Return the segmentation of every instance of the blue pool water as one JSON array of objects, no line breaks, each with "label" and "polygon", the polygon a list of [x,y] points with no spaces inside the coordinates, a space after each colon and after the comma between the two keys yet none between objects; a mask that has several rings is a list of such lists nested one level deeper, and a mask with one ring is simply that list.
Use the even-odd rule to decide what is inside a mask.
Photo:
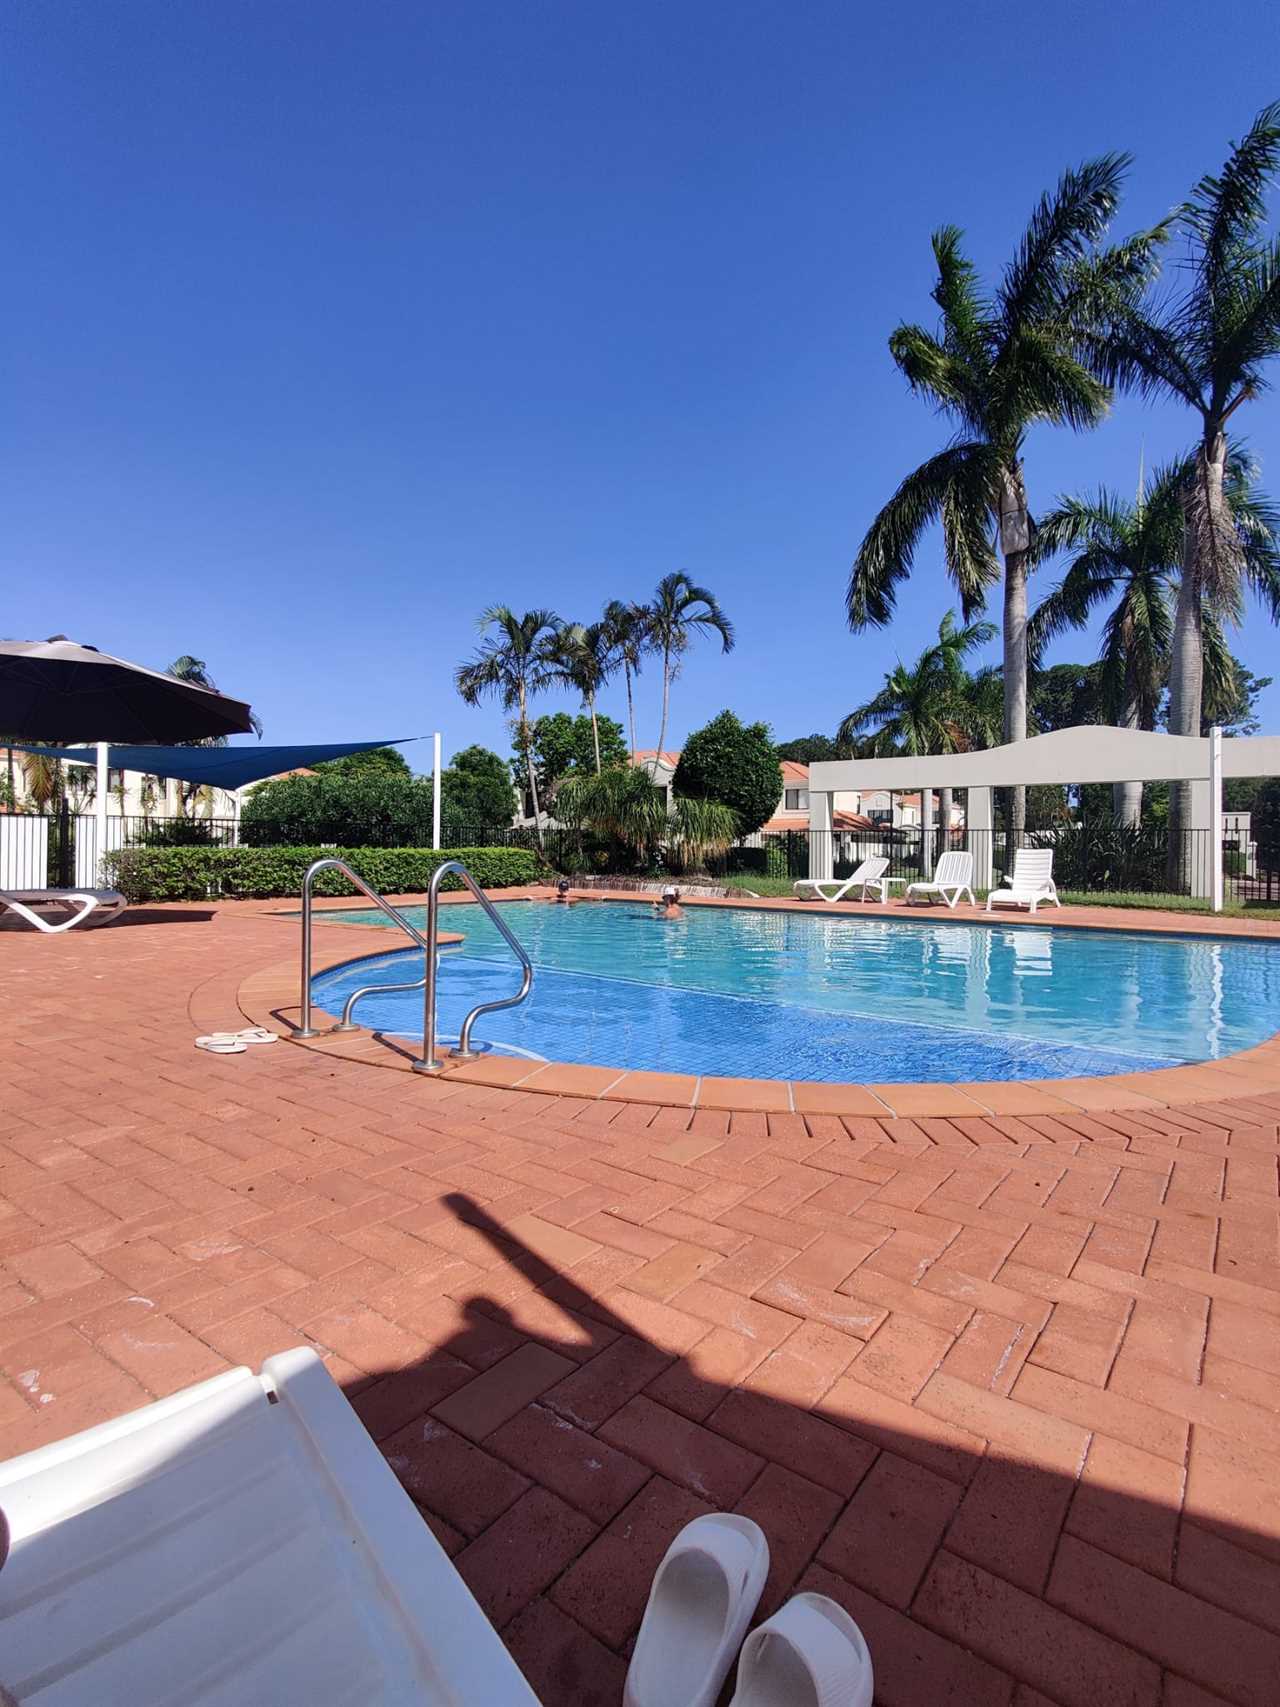
[{"label": "blue pool water", "polygon": [[[516,900],[502,906],[537,969],[529,1002],[478,1021],[475,1038],[497,1051],[562,1061],[698,1074],[868,1082],[1049,1078],[1131,1071],[1213,1058],[1257,1043],[1280,1028],[1280,945],[1109,932],[729,909],[688,909],[680,921],[660,922],[646,905],[589,903],[568,907]],[[479,906],[449,908],[446,925],[466,933],[462,951],[441,958],[440,1035],[455,1038],[461,1018],[474,1003],[511,993],[519,979],[511,953]],[[313,980],[314,999],[331,1014],[357,986],[421,977],[421,954],[409,949],[339,967]],[[370,996],[359,1004],[354,1018],[367,1027],[409,1037],[422,1035],[421,991]],[[385,924],[378,912],[353,910],[337,916],[350,922]]]}]

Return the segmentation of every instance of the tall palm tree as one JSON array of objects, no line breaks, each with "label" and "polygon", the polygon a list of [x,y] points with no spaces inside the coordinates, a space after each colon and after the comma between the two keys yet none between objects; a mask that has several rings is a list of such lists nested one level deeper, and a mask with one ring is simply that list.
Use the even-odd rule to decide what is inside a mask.
[{"label": "tall palm tree", "polygon": [[648,606],[611,599],[605,606],[602,619],[607,638],[606,642],[613,667],[621,667],[625,680],[632,764],[635,760],[636,741],[632,678],[639,673],[643,656],[650,646],[650,611]]},{"label": "tall palm tree", "polygon": [[547,680],[560,682],[578,692],[591,719],[596,775],[602,771],[596,701],[600,689],[606,684],[613,666],[609,636],[605,622],[586,625],[572,621],[546,637],[542,652]]},{"label": "tall palm tree", "polygon": [[524,755],[535,821],[541,836],[541,809],[538,795],[528,705],[530,697],[544,688],[548,680],[547,643],[563,626],[559,617],[548,609],[535,609],[519,615],[503,604],[485,610],[477,621],[483,639],[474,657],[455,671],[455,687],[466,703],[475,706],[485,698],[496,697],[505,713],[516,715],[518,740]]},{"label": "tall palm tree", "polygon": [[[1266,389],[1265,364],[1280,354],[1280,242],[1266,232],[1266,190],[1280,168],[1280,102],[1261,110],[1243,141],[1233,146],[1220,174],[1204,176],[1173,216],[1172,229],[1185,240],[1186,254],[1178,275],[1183,284],[1172,296],[1151,306],[1123,302],[1094,340],[1097,369],[1109,383],[1180,400],[1200,417],[1200,441],[1182,494],[1183,526],[1180,575],[1172,641],[1169,730],[1180,735],[1199,735],[1204,671],[1204,612],[1209,606],[1238,620],[1244,583],[1251,571],[1227,502],[1228,424],[1239,408]],[[1171,791],[1171,830],[1185,825],[1190,785],[1178,783]],[[1275,619],[1280,620],[1280,588],[1265,583],[1261,589]]]},{"label": "tall palm tree", "polygon": [[[900,325],[889,340],[890,353],[911,387],[955,423],[956,434],[944,449],[907,476],[872,524],[855,558],[847,593],[847,618],[854,631],[889,623],[899,581],[909,574],[918,542],[931,523],[941,520],[947,567],[967,618],[984,605],[987,591],[1004,574],[1004,739],[1024,740],[1027,728],[1027,581],[1034,536],[1023,461],[1027,434],[1039,423],[1091,429],[1108,406],[1109,390],[1086,360],[1080,334],[1104,301],[1125,300],[1145,282],[1157,233],[1147,233],[1101,255],[1095,250],[1115,209],[1128,157],[1110,154],[1063,174],[1055,191],[1043,197],[993,295],[983,291],[956,226],[943,227],[931,239],[938,273],[933,296],[942,316],[936,334],[911,323]],[[1025,793],[1015,790],[1013,828],[1019,832],[1025,824]]]},{"label": "tall palm tree", "polygon": [[661,761],[669,717],[670,685],[679,672],[682,657],[696,633],[714,633],[719,636],[724,654],[731,651],[734,644],[733,626],[710,591],[693,583],[686,571],[669,573],[659,583],[649,608],[648,628],[651,649],[660,655],[662,662],[662,714],[654,772]]}]

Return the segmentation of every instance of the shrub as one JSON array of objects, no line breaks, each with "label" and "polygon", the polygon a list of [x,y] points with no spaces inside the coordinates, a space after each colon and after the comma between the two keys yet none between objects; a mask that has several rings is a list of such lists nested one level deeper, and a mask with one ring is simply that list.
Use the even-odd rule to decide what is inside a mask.
[{"label": "shrub", "polygon": [[[237,847],[128,848],[106,855],[107,879],[131,901],[200,900],[215,898],[263,898],[300,896],[304,872],[317,858],[341,857],[380,893],[409,894],[424,892],[437,865],[453,857],[463,860],[478,884],[488,889],[533,883],[544,869],[535,852],[512,848],[472,848],[435,850],[418,848]],[[324,896],[359,895],[341,873],[328,870],[317,879],[313,891]],[[450,875],[443,886],[449,890],[463,887],[459,879]]]},{"label": "shrub", "polygon": [[732,712],[726,710],[686,740],[673,780],[675,794],[725,803],[735,814],[740,838],[753,834],[774,814],[782,797],[783,783],[780,765],[765,723],[744,726]]},{"label": "shrub", "polygon": [[167,847],[198,847],[215,845],[218,839],[213,826],[207,820],[180,818],[159,821],[142,829],[131,837],[132,845],[152,848]]},{"label": "shrub", "polygon": [[345,845],[388,847],[421,846],[431,840],[433,787],[430,779],[409,777],[389,772],[351,775],[340,772],[286,777],[262,783],[246,799],[241,820],[241,841],[256,846],[302,846],[331,841]]}]

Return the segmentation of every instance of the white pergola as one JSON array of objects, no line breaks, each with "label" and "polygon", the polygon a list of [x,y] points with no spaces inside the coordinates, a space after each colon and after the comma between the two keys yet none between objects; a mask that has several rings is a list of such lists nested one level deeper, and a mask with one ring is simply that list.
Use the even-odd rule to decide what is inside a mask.
[{"label": "white pergola", "polygon": [[932,791],[939,788],[967,791],[966,836],[974,857],[974,886],[989,889],[992,879],[993,790],[1012,786],[1182,782],[1192,785],[1188,831],[1218,830],[1210,839],[1211,855],[1204,874],[1193,886],[1193,892],[1209,899],[1215,912],[1223,907],[1222,790],[1223,779],[1280,775],[1280,736],[1224,738],[1216,728],[1206,737],[1186,737],[1088,724],[989,749],[949,755],[814,762],[809,771],[810,829],[810,877],[829,881],[833,868],[833,797],[848,792],[921,792],[921,830],[932,829]]}]

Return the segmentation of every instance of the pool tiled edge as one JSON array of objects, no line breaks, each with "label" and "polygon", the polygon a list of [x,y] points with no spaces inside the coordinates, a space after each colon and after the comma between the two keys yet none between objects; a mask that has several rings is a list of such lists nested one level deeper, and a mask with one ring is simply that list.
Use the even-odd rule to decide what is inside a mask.
[{"label": "pool tiled edge", "polygon": [[[1259,1095],[1280,1097],[1280,1032],[1267,1041],[1216,1062],[1144,1072],[1074,1079],[949,1083],[850,1084],[669,1074],[567,1063],[541,1063],[494,1057],[444,1068],[436,1080],[579,1099],[735,1112],[889,1119],[1008,1118],[1153,1110],[1196,1103],[1207,1107]],[[1035,923],[1057,929],[1087,928],[1280,940],[1280,924],[1242,920],[1212,920],[1203,915],[1147,914],[1132,910],[1068,908],[1063,916],[1038,914]],[[238,989],[240,1011],[252,1022],[280,1026],[297,1013],[298,967],[292,956],[248,976]],[[325,1035],[296,1044],[329,1057],[409,1072],[412,1055],[404,1043],[361,1030],[334,1037]],[[315,942],[314,971],[321,972],[370,952],[386,952],[386,933],[379,927],[343,925],[341,943]],[[747,901],[689,897],[689,906],[742,906],[782,911],[820,911],[843,916],[902,916],[901,908],[853,905],[826,906],[763,898]],[[991,916],[967,908],[944,916],[972,924],[978,918],[1005,924],[1022,922],[1007,912]],[[648,904],[651,898],[630,892],[592,891],[597,898]],[[500,891],[508,900],[546,894],[545,890]],[[349,910],[349,901],[316,912]],[[398,904],[421,897],[395,897]]]}]

